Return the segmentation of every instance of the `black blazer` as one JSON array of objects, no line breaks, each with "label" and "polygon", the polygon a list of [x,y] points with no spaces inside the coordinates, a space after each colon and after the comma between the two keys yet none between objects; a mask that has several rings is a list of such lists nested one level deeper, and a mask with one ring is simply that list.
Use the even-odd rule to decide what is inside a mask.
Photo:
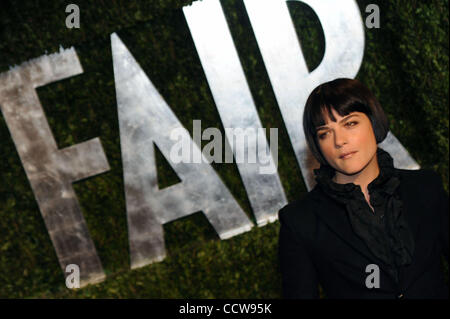
[{"label": "black blazer", "polygon": [[[448,263],[449,241],[449,219],[448,196],[442,186],[441,177],[430,170],[398,170],[401,181],[398,191],[403,203],[403,213],[412,231],[415,242],[415,249],[412,263],[399,269],[399,284],[391,278],[382,263],[370,252],[365,244],[352,230],[344,206],[329,197],[317,186],[302,199],[289,204],[279,211],[280,230],[279,241],[279,255],[284,298],[319,298],[318,286],[319,282],[327,298],[365,298],[369,299],[412,298],[448,298],[448,287],[444,282],[441,254],[445,255]],[[366,288],[366,278],[374,272],[365,269],[370,263],[379,266],[380,288]]]}]

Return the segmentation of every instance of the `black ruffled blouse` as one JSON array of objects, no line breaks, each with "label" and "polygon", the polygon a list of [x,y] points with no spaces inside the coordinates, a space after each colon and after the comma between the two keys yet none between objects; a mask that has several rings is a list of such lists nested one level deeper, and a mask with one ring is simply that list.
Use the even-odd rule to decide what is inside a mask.
[{"label": "black ruffled blouse", "polygon": [[402,214],[402,202],[396,193],[400,180],[393,165],[393,158],[385,151],[378,147],[377,156],[380,173],[368,186],[370,201],[374,211],[370,208],[365,199],[360,186],[352,183],[339,184],[332,181],[336,171],[331,167],[323,165],[314,171],[318,185],[327,195],[345,206],[353,231],[364,241],[371,253],[387,265],[391,275],[398,282],[398,267],[411,264],[414,248],[414,240],[408,225]]}]

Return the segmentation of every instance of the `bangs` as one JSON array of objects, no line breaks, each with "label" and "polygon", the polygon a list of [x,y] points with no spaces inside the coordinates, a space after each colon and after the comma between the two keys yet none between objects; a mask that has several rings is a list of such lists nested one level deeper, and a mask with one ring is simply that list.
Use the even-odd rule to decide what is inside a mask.
[{"label": "bangs", "polygon": [[370,119],[371,115],[370,108],[364,104],[358,101],[353,101],[352,103],[342,104],[337,107],[328,103],[320,105],[320,107],[313,109],[311,113],[311,117],[312,123],[314,128],[325,125],[325,118],[328,117],[334,122],[336,122],[336,118],[332,115],[332,110],[334,110],[342,117],[347,115],[353,112],[361,112],[366,114]]}]

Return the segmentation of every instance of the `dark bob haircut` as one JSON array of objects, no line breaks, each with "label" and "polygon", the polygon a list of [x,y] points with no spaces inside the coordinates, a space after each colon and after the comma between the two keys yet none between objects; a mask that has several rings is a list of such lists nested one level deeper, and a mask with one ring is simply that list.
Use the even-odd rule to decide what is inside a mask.
[{"label": "dark bob haircut", "polygon": [[307,143],[314,157],[323,165],[329,165],[323,156],[318,143],[316,127],[325,125],[324,116],[326,113],[332,121],[336,121],[331,111],[333,109],[341,116],[345,116],[353,112],[361,112],[367,115],[371,122],[377,144],[382,142],[385,138],[389,130],[388,120],[380,104],[373,94],[367,87],[357,80],[344,78],[340,78],[332,81],[321,84],[312,91],[307,100],[304,111],[303,118],[303,127]]}]

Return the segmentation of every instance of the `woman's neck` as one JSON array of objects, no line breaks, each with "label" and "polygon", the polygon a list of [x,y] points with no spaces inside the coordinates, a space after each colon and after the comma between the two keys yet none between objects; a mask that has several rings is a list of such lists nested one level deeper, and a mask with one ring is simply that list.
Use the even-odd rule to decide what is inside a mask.
[{"label": "woman's neck", "polygon": [[353,183],[360,186],[362,191],[365,196],[367,201],[369,201],[369,196],[367,186],[379,175],[380,171],[377,158],[377,154],[376,153],[372,159],[369,162],[361,171],[357,173],[352,175],[348,175],[337,172],[336,173],[332,180],[336,183],[341,184]]}]

